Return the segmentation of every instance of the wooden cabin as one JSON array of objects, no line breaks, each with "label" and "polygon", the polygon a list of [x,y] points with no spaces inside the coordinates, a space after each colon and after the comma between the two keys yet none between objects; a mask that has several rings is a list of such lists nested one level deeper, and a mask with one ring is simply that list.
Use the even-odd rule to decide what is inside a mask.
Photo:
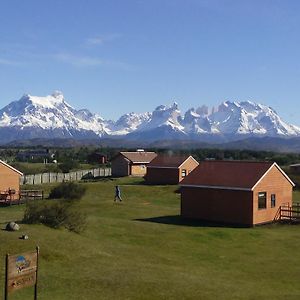
[{"label": "wooden cabin", "polygon": [[204,161],[188,176],[181,183],[181,217],[225,223],[237,224],[249,226],[265,223],[272,222],[275,218],[281,206],[292,206],[292,192],[294,184],[291,180],[276,163],[268,162],[223,161]]},{"label": "wooden cabin", "polygon": [[6,163],[0,160],[0,201],[4,202],[6,201],[10,201],[19,200],[20,190],[20,177],[24,174]]},{"label": "wooden cabin", "polygon": [[132,176],[145,176],[146,172],[147,165],[158,155],[154,152],[140,151],[135,152],[119,152],[116,156],[112,158],[111,163],[112,175],[113,177]]},{"label": "wooden cabin", "polygon": [[154,159],[152,160],[147,167],[147,173],[145,177],[146,183],[151,184],[177,184],[181,182],[184,178],[196,168],[200,164],[191,156],[164,155],[159,155]]}]

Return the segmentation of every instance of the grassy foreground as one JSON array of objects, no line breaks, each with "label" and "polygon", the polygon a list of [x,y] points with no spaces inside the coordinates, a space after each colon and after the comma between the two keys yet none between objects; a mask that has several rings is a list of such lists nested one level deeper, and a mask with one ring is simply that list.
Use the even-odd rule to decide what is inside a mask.
[{"label": "grassy foreground", "polygon": [[[140,185],[140,179],[120,179],[122,180],[91,183],[86,183],[88,190],[80,208],[88,214],[88,226],[86,231],[81,235],[62,230],[55,230],[42,225],[21,225],[21,232],[13,232],[0,231],[0,264],[1,268],[0,279],[0,289],[2,294],[4,283],[4,258],[6,253],[14,254],[30,251],[38,244],[41,250],[39,280],[39,300],[71,299],[232,299],[300,299],[300,226],[292,225],[271,225],[252,228],[234,228],[201,226],[201,224],[183,223],[178,216],[180,204],[179,195],[175,193],[176,187],[169,186],[153,187]],[[0,208],[0,222],[3,229],[7,221],[22,219],[24,206]],[[11,295],[9,299],[32,299],[33,289],[28,288]],[[121,186],[124,203],[113,204],[114,186],[117,182]],[[29,234],[29,240],[21,240],[17,238],[24,233]],[[295,198],[300,199],[297,192]]]}]

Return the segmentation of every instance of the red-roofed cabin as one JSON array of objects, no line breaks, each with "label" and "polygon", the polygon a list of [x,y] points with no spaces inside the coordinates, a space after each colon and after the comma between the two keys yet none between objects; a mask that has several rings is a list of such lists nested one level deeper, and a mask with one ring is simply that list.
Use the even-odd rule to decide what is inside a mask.
[{"label": "red-roofed cabin", "polygon": [[267,223],[273,221],[281,205],[285,204],[292,205],[292,192],[294,184],[276,163],[268,162],[219,161],[204,161],[187,177],[181,182],[181,214],[183,217],[203,220],[252,226],[258,224]]},{"label": "red-roofed cabin", "polygon": [[111,162],[112,176],[116,177],[129,176],[144,176],[146,173],[146,168],[149,163],[155,158],[157,154],[155,152],[137,151],[135,152],[119,152],[116,156],[112,158]]},{"label": "red-roofed cabin", "polygon": [[23,174],[22,173],[6,163],[0,160],[0,201],[2,201],[19,200],[20,188],[20,178]]},{"label": "red-roofed cabin", "polygon": [[154,159],[152,160],[147,167],[147,173],[145,177],[146,183],[151,184],[177,184],[183,180],[186,176],[196,168],[200,164],[191,156],[187,156],[165,155],[159,155]]}]

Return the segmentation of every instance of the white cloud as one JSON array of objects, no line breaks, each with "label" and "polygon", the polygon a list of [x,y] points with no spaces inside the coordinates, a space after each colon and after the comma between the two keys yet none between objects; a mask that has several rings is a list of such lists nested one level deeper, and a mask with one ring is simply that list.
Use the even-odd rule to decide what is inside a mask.
[{"label": "white cloud", "polygon": [[121,35],[119,34],[106,34],[104,35],[97,35],[86,39],[85,44],[85,45],[90,46],[94,46],[103,45],[104,43],[113,41],[121,37]]},{"label": "white cloud", "polygon": [[72,65],[81,67],[98,66],[103,65],[103,61],[101,59],[93,57],[85,56],[78,56],[70,54],[64,53],[60,53],[55,55],[54,54],[54,58],[59,61]]}]

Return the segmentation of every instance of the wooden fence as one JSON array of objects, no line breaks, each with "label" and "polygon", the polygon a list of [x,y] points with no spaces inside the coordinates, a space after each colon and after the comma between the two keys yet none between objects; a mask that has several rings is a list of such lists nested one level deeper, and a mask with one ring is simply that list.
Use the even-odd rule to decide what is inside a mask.
[{"label": "wooden fence", "polygon": [[281,205],[279,209],[277,215],[275,219],[283,221],[287,221],[300,222],[300,203],[295,203],[297,204],[289,205]]},{"label": "wooden fence", "polygon": [[55,172],[37,174],[29,175],[25,175],[21,176],[20,183],[21,185],[26,184],[32,185],[50,183],[59,183],[69,181],[77,181],[81,180],[84,176],[99,177],[106,177],[111,176],[111,168],[94,168],[96,169],[82,170],[76,171],[68,173],[53,173]]}]

